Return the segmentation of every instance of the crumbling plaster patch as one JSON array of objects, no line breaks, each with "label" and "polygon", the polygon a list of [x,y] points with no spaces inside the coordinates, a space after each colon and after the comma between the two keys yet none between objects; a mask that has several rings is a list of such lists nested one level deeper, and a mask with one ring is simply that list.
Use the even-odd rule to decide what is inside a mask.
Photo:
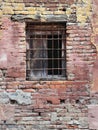
[{"label": "crumbling plaster patch", "polygon": [[[25,3],[15,3],[14,1],[8,2],[9,1],[4,1],[2,4],[2,9],[3,15],[9,15],[7,14],[11,15],[15,14],[16,15],[20,14],[21,15],[28,15],[28,17],[32,17],[31,18],[35,16],[41,16],[42,19],[40,20],[44,21],[46,17],[46,15],[65,15],[65,17],[68,16],[66,17],[70,17],[73,12],[76,11],[77,17],[77,21],[81,23],[85,23],[87,20],[91,15],[91,0],[77,0],[79,1],[75,1],[68,6],[65,1],[65,4],[59,4],[57,8],[55,9],[57,10],[51,11],[43,5],[43,4],[38,7],[32,6],[34,7],[29,6],[31,7],[27,7],[26,8]],[[65,7],[65,11],[64,9]]]},{"label": "crumbling plaster patch", "polygon": [[89,18],[90,19],[91,18],[92,8],[91,9],[92,5],[92,1],[90,0],[78,0],[77,5],[77,12],[76,10],[77,14],[77,21],[81,23],[85,23],[88,19]]},{"label": "crumbling plaster patch", "polygon": [[11,92],[9,93],[5,91],[0,93],[0,104],[3,104],[1,103],[5,104],[10,102],[13,103],[17,103],[21,105],[24,104],[26,105],[31,104],[31,94],[30,93],[26,93],[21,90],[16,90],[16,92]]}]

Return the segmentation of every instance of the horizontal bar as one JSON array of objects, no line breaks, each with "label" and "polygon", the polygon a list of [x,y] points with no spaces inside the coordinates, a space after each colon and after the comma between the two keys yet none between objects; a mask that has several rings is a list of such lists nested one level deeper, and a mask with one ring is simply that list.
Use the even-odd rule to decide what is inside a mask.
[{"label": "horizontal bar", "polygon": [[31,48],[26,50],[29,52],[32,51],[46,51],[50,50],[51,51],[55,50],[60,51],[65,51],[67,49],[59,49],[53,48],[49,49],[43,48],[33,48],[35,49]]},{"label": "horizontal bar", "polygon": [[37,68],[31,69],[27,68],[26,70],[28,71],[32,71],[36,70],[37,71],[42,70],[43,72],[43,69],[48,70],[67,70],[64,68]]},{"label": "horizontal bar", "polygon": [[31,58],[27,58],[26,61],[32,61],[37,60],[41,61],[48,60],[53,60],[51,61],[57,60],[59,63],[59,60],[65,60],[65,56],[64,58],[51,58],[53,57],[49,58],[45,58],[44,57],[40,58],[33,58],[35,59]]},{"label": "horizontal bar", "polygon": [[[34,39],[40,39],[44,38],[57,40],[58,39],[65,39],[66,37],[66,36],[65,34],[62,38],[62,35],[60,38],[59,35],[55,35],[59,37],[56,37],[55,39],[54,35],[51,34],[47,35],[48,34],[43,35],[37,34],[32,34],[34,35],[29,35],[31,36],[26,38],[27,40]],[[52,37],[47,37],[50,35]],[[65,37],[64,38],[64,36],[65,36]]]},{"label": "horizontal bar", "polygon": [[[55,29],[51,30],[51,29],[47,29],[47,28],[50,28],[51,26],[50,27],[46,27],[45,25],[44,29],[40,27],[40,28],[27,28],[27,30],[33,30],[33,31],[49,31],[50,32],[51,31],[51,32],[54,32],[54,31],[65,31],[65,28],[63,27],[62,28],[57,28],[56,26],[55,28],[53,27]],[[32,26],[31,26],[32,27]],[[56,28],[56,29],[55,28]]]},{"label": "horizontal bar", "polygon": [[[32,79],[31,75],[30,77],[26,77],[27,80],[31,81],[34,80],[32,81],[41,80],[46,81],[50,81],[63,80],[61,81],[68,79],[62,75],[60,75],[56,77],[56,75],[52,76],[53,75],[49,76],[51,75],[46,75],[47,77],[48,78],[44,77],[40,76],[42,77],[36,77]],[[62,78],[62,76],[63,76],[63,77]]]}]

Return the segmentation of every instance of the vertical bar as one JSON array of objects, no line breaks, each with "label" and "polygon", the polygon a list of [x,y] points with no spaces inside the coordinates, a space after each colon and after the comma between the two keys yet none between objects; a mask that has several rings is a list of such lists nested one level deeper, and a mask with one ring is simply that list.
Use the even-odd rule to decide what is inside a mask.
[{"label": "vertical bar", "polygon": [[52,51],[52,55],[51,59],[52,63],[52,69],[51,67],[52,73],[52,78],[54,75],[54,53],[53,55],[54,51],[54,37],[53,30],[54,24],[52,22],[52,49],[51,47]]},{"label": "vertical bar", "polygon": [[59,70],[60,67],[59,64],[60,66],[59,59],[60,61],[59,52],[60,51],[59,48],[60,50],[59,45],[59,27],[57,27],[57,32],[58,30],[57,35],[58,40],[57,38],[58,41],[57,44],[58,42],[58,46],[57,50],[58,48],[57,52],[58,50],[58,55],[57,59],[58,63],[58,69],[57,67],[58,72],[57,75],[59,75],[60,68]]},{"label": "vertical bar", "polygon": [[30,30],[27,28],[28,31],[27,34],[28,32],[27,37],[27,79],[31,78],[30,77],[30,63],[31,65],[30,56],[30,35],[29,34]]},{"label": "vertical bar", "polygon": [[66,77],[66,62],[65,64],[66,59],[65,61],[66,55],[66,51],[65,38],[66,34],[65,36],[65,27],[64,29],[65,25],[63,28],[62,36],[63,40],[62,42],[62,46],[63,52],[62,50],[63,55],[62,59],[63,57],[62,62],[62,76],[65,77]]},{"label": "vertical bar", "polygon": [[47,41],[48,43],[47,38],[48,40],[47,29],[45,33],[46,35],[45,39],[46,43],[46,49],[45,47],[46,50],[46,54],[47,52],[46,57],[46,61],[45,59],[46,67],[45,69],[47,70],[45,70],[46,72],[46,76],[48,76],[48,67],[47,69],[48,65],[48,52],[47,43],[48,45]]},{"label": "vertical bar", "polygon": [[[41,69],[41,77],[43,77],[43,72],[44,74],[43,70],[44,72],[44,64],[43,66],[44,63],[43,62],[44,58],[42,61],[43,55],[43,51],[42,50],[43,48],[42,43],[43,45],[42,40],[42,34],[43,32],[42,27],[42,23],[40,23],[40,30],[39,28],[40,36],[39,35],[40,39],[41,43],[40,41],[41,47],[40,48],[41,56],[41,60],[40,58],[41,62],[41,68],[38,69]],[[40,62],[39,61],[39,63],[40,63]]]}]

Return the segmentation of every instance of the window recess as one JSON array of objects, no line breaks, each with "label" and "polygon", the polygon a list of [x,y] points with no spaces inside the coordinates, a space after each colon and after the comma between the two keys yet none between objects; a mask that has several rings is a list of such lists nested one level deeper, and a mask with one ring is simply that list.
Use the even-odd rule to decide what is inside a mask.
[{"label": "window recess", "polygon": [[27,44],[26,55],[26,79],[29,80],[61,80],[66,79],[66,38],[65,28],[66,29],[65,23],[27,23],[26,30],[26,40]]}]

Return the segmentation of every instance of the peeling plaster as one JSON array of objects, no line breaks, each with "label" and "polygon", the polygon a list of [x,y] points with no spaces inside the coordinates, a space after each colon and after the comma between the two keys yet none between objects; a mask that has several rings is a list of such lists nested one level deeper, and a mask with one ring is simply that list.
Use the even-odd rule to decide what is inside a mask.
[{"label": "peeling plaster", "polygon": [[[91,13],[93,13],[91,11],[92,10],[91,6],[92,6],[91,0],[80,0],[78,1],[76,9],[77,11],[76,12],[77,12],[77,21],[81,23],[85,23],[87,21],[87,19],[91,17]],[[80,3],[82,3],[80,4]],[[81,4],[83,4],[81,5]],[[83,5],[83,6],[82,6]]]},{"label": "peeling plaster", "polygon": [[4,54],[1,54],[0,57],[0,62],[7,61],[7,56],[4,52]]},{"label": "peeling plaster", "polygon": [[23,104],[27,105],[31,104],[31,93],[26,93],[21,90],[16,90],[16,92],[9,92],[11,93],[5,92],[5,91],[0,93],[0,104],[4,103],[5,104],[10,102],[14,102],[22,105]]},{"label": "peeling plaster", "polygon": [[[65,15],[65,17],[70,17],[71,13],[73,13],[73,11],[76,11],[77,17],[77,21],[83,24],[83,23],[88,22],[86,21],[90,18],[91,14],[91,0],[78,0],[77,2],[71,3],[72,4],[68,6],[60,4],[56,10],[57,11],[49,11],[46,7],[41,5],[38,7],[27,7],[26,8],[25,3],[17,3],[17,4],[12,1],[12,6],[8,3],[7,2],[3,2],[2,11],[3,9],[2,13],[3,12],[2,14],[4,15],[8,14],[13,15],[13,14],[17,15],[21,14],[19,15],[27,15],[27,17],[32,18],[36,18],[40,16],[41,20],[41,21],[45,21],[45,19],[47,19],[46,15]],[[66,11],[61,10],[65,7]],[[30,15],[32,16],[28,16],[28,14]]]}]

